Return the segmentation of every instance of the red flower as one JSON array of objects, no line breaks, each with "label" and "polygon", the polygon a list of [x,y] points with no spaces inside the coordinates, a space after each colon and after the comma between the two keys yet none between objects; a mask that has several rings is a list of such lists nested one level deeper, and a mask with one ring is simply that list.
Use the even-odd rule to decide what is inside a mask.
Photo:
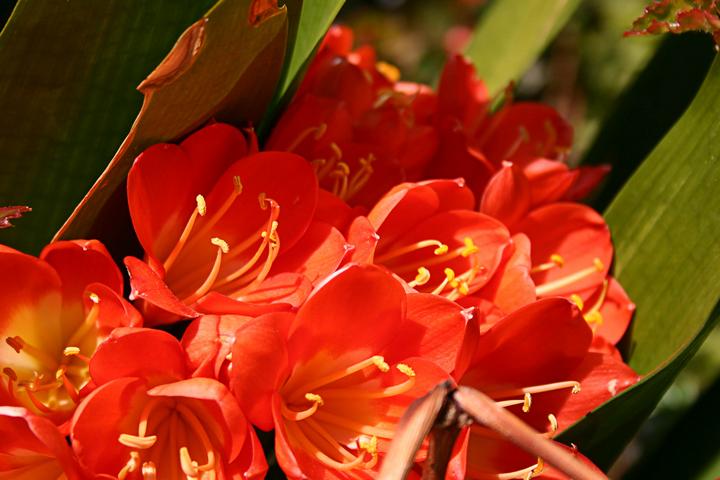
[{"label": "red flower", "polygon": [[313,61],[293,101],[278,122],[267,144],[267,148],[300,153],[312,163],[322,187],[354,205],[372,205],[382,194],[401,181],[418,179],[437,147],[437,134],[432,122],[435,105],[435,94],[427,86],[396,81],[399,75],[396,68],[383,63],[377,63],[373,49],[367,46],[352,50],[353,36],[348,28],[335,26],[331,28],[319,52]]},{"label": "red flower", "polygon": [[76,480],[80,478],[78,466],[64,437],[53,423],[44,418],[34,415],[24,408],[2,406],[0,410],[0,437],[4,440],[0,445],[0,478],[15,479]]},{"label": "red flower", "polygon": [[266,470],[264,455],[252,428],[248,425],[236,401],[224,385],[209,378],[190,378],[185,354],[176,338],[159,330],[119,328],[99,347],[90,364],[91,375],[98,386],[79,406],[72,421],[71,434],[73,448],[84,468],[92,475],[109,475],[120,480],[161,478],[166,479],[262,478]]},{"label": "red flower", "polygon": [[[459,384],[470,386],[482,391],[538,429],[547,431],[549,436],[567,427],[603,402],[636,382],[639,378],[632,370],[612,355],[590,352],[592,332],[573,303],[559,298],[542,299],[517,310],[485,332],[466,344],[470,352],[467,367],[455,372]],[[505,478],[523,478],[528,474],[542,470],[542,461],[530,458],[515,446],[480,426],[471,426],[462,446],[467,449],[467,478],[486,478],[491,475],[503,474]],[[462,462],[459,457],[455,463],[455,478],[465,478],[461,468]]]},{"label": "red flower", "polygon": [[498,267],[504,250],[509,244],[509,234],[504,225],[489,216],[473,211],[474,199],[472,192],[459,180],[431,180],[414,184],[402,184],[389,191],[373,208],[367,218],[359,217],[353,222],[348,235],[349,241],[357,247],[352,256],[354,261],[384,265],[413,288],[419,291],[442,295],[452,300],[476,292],[486,284]]},{"label": "red flower", "polygon": [[173,321],[180,317],[196,317],[200,312],[239,313],[268,311],[268,307],[256,306],[277,303],[270,310],[299,304],[311,288],[311,283],[335,270],[345,252],[343,236],[330,226],[313,220],[317,199],[317,182],[309,165],[298,155],[276,152],[255,153],[256,149],[239,130],[224,124],[212,124],[192,134],[179,145],[161,144],[149,148],[136,159],[128,178],[128,199],[134,228],[146,253],[146,264],[130,256],[125,260],[131,276],[132,295],[145,301],[147,320],[154,324]]},{"label": "red flower", "polygon": [[[428,176],[445,178],[464,177],[479,199],[491,179],[502,167],[504,162],[510,162],[526,172],[532,179],[534,184],[531,189],[537,197],[550,187],[559,191],[560,198],[573,199],[586,194],[607,174],[607,167],[588,167],[572,170],[557,160],[562,160],[572,144],[572,129],[555,110],[546,105],[526,102],[514,103],[508,91],[501,108],[495,112],[490,111],[493,101],[489,96],[483,82],[476,77],[475,70],[471,63],[459,54],[450,58],[445,66],[438,89],[438,103],[437,126],[440,137],[439,149],[427,172]],[[550,186],[542,184],[550,180],[563,184]],[[530,198],[516,199],[521,205]]]},{"label": "red flower", "polygon": [[24,406],[34,413],[45,416],[59,424],[71,416],[89,380],[87,358],[93,354],[97,346],[114,327],[125,325],[140,325],[142,320],[137,312],[122,298],[122,276],[104,246],[95,240],[58,242],[48,245],[37,259],[0,245],[0,261],[2,301],[0,301],[0,334],[4,340],[0,346],[0,361],[6,381],[0,383],[0,404]]},{"label": "red flower", "polygon": [[401,285],[382,269],[372,266],[351,265],[333,276],[314,293],[296,314],[284,313],[268,314],[247,322],[236,332],[232,354],[231,387],[253,423],[263,429],[276,428],[275,452],[282,468],[290,478],[346,478],[351,475],[366,478],[377,465],[393,436],[398,420],[410,402],[444,379],[454,367],[465,329],[466,318],[459,306],[437,296],[424,294],[405,294]]}]

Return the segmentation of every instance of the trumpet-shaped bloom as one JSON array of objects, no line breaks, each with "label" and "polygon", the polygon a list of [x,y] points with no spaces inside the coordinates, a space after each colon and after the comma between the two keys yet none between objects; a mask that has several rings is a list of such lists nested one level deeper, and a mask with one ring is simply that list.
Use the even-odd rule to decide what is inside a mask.
[{"label": "trumpet-shaped bloom", "polygon": [[0,410],[0,435],[3,439],[0,449],[0,478],[19,480],[80,480],[79,469],[65,438],[54,424],[45,418],[34,415],[25,408],[2,406]]},{"label": "trumpet-shaped bloom", "polygon": [[405,281],[411,287],[419,291],[441,295],[453,300],[477,291],[487,283],[499,266],[504,250],[510,243],[509,233],[502,223],[486,215],[473,211],[474,199],[472,192],[459,180],[432,180],[424,182],[401,184],[389,192],[375,205],[366,218],[360,217],[353,222],[347,238],[356,246],[352,259],[383,265]]},{"label": "trumpet-shaped bloom", "polygon": [[312,164],[322,187],[354,205],[371,205],[384,193],[399,182],[418,179],[437,147],[437,134],[432,122],[435,105],[435,95],[427,86],[398,81],[399,73],[395,67],[376,61],[374,49],[367,46],[352,50],[353,36],[348,28],[336,26],[331,28],[290,106],[279,120],[268,141],[267,148],[297,152],[309,160]]},{"label": "trumpet-shaped bloom", "polygon": [[102,243],[91,241],[56,242],[47,246],[37,258],[0,246],[0,269],[2,273],[2,300],[0,304],[0,366],[3,370],[3,380],[0,384],[0,404],[5,405],[17,405],[61,423],[71,416],[89,381],[87,361],[103,338],[115,327],[126,325],[140,325],[142,320],[137,312],[122,298],[122,275]]},{"label": "trumpet-shaped bloom", "polygon": [[268,314],[246,322],[237,332],[232,352],[231,387],[253,423],[263,429],[276,428],[275,452],[281,467],[290,478],[342,478],[371,476],[387,448],[402,413],[412,400],[425,393],[454,369],[466,325],[466,317],[462,309],[448,300],[429,294],[406,294],[400,284],[385,270],[371,265],[350,265],[327,280],[295,314],[285,313]]},{"label": "trumpet-shaped bloom", "polygon": [[185,354],[179,342],[167,333],[151,329],[122,328],[117,330],[99,347],[90,364],[91,374],[98,387],[79,406],[72,421],[71,433],[72,445],[82,466],[93,475],[109,475],[120,480],[131,479],[196,479],[200,480],[262,478],[266,469],[265,459],[258,441],[235,400],[225,386],[213,379],[197,377],[191,378]]},{"label": "trumpet-shaped bloom", "polygon": [[[469,361],[455,375],[459,384],[473,387],[486,393],[500,405],[510,409],[528,423],[552,437],[556,431],[564,429],[603,402],[637,381],[639,377],[616,356],[590,352],[592,333],[577,307],[570,301],[559,298],[547,298],[530,304],[515,311],[472,340],[466,343]],[[542,459],[531,458],[490,430],[478,425],[471,427],[463,440],[463,448],[467,448],[466,475],[470,478],[522,478],[539,473],[542,469]],[[456,478],[464,478],[461,469],[456,471]]]},{"label": "trumpet-shaped bloom", "polygon": [[326,223],[313,221],[317,200],[317,183],[311,167],[299,156],[290,153],[270,152],[257,153],[252,138],[248,140],[239,130],[224,124],[212,124],[191,135],[179,145],[163,144],[150,147],[137,158],[128,176],[128,201],[135,231],[146,253],[146,263],[129,256],[125,261],[131,276],[134,297],[142,299],[149,323],[162,323],[213,312],[247,314],[264,310],[257,305],[275,304],[270,310],[299,304],[309,291],[313,282],[334,270],[345,253],[343,236]]}]

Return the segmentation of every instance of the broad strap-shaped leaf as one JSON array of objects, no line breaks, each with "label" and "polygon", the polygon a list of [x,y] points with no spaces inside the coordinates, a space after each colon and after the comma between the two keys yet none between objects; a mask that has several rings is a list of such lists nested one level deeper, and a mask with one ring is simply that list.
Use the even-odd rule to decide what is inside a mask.
[{"label": "broad strap-shaped leaf", "polygon": [[105,0],[98,2],[76,2],[33,0],[20,0],[0,36],[0,198],[3,205],[31,205],[35,212],[22,220],[22,228],[4,231],[2,242],[32,253],[38,253],[70,213],[105,167],[129,129],[141,105],[142,97],[134,89],[161,60],[185,28],[197,19],[214,4],[216,0]]},{"label": "broad strap-shaped leaf", "polygon": [[569,19],[571,15],[580,3],[580,0],[502,0],[492,2],[480,19],[473,33],[471,41],[465,52],[475,64],[478,74],[485,82],[490,93],[497,93],[511,81],[515,81],[520,78]]},{"label": "broad strap-shaped leaf", "polygon": [[629,364],[646,378],[605,404],[577,423],[562,436],[563,440],[576,442],[582,451],[601,466],[608,467],[657,403],[662,395],[720,318],[720,222],[720,198],[717,194],[717,186],[720,182],[720,143],[714,140],[720,133],[720,62],[715,60],[699,92],[687,111],[640,167],[607,210],[606,219],[615,237],[617,277],[638,307],[632,330]]},{"label": "broad strap-shaped leaf", "polygon": [[176,140],[211,119],[233,123],[258,122],[270,101],[280,74],[286,41],[287,29],[286,9],[262,0],[221,0],[208,14],[187,29],[164,60],[138,87],[145,95],[142,108],[127,137],[105,171],[60,231],[56,238],[94,237],[104,239],[114,253],[121,252],[124,246],[116,244],[120,234],[130,228],[130,224],[119,220],[127,217],[124,181],[134,158],[147,147],[156,143]]}]

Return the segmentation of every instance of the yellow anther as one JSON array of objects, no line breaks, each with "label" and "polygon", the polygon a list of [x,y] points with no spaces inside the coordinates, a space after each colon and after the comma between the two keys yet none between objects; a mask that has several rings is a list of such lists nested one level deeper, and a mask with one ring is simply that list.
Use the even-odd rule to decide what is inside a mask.
[{"label": "yellow anther", "polygon": [[336,167],[336,171],[340,172],[343,176],[348,176],[350,173],[350,168],[348,164],[344,162],[338,162]]},{"label": "yellow anther", "polygon": [[334,142],[333,141],[330,145],[330,149],[331,148],[338,159],[342,158],[343,154],[342,151],[338,145]]},{"label": "yellow anther", "polygon": [[564,258],[561,255],[557,254],[552,254],[550,257],[550,261],[559,267],[560,267],[564,266],[565,262]]},{"label": "yellow anther", "polygon": [[596,325],[602,325],[604,321],[604,319],[602,315],[599,311],[596,310],[589,313],[584,316],[585,319],[588,323]]},{"label": "yellow anther", "polygon": [[377,455],[378,451],[377,446],[378,442],[377,441],[377,437],[374,435],[370,437],[361,437],[358,442],[359,447],[374,456]]},{"label": "yellow anther", "polygon": [[457,288],[459,293],[464,296],[469,294],[469,287],[467,282],[465,281],[461,281],[456,288]]},{"label": "yellow anther", "polygon": [[558,430],[558,423],[557,419],[554,414],[549,414],[548,417],[549,423],[550,421],[551,432],[554,433]]},{"label": "yellow anther", "polygon": [[267,208],[266,194],[265,192],[261,192],[258,196],[258,199],[260,207],[262,210],[266,210]]},{"label": "yellow anther", "polygon": [[379,72],[389,80],[392,82],[397,82],[400,78],[400,73],[399,69],[395,66],[391,64],[385,62],[379,61],[375,65],[378,72]]},{"label": "yellow anther", "polygon": [[532,395],[528,392],[527,391],[524,395],[524,399],[522,409],[522,411],[526,413],[530,410],[532,403]]},{"label": "yellow anther", "polygon": [[571,294],[573,295],[570,295],[570,300],[574,303],[575,303],[577,307],[581,310],[585,309],[584,308],[584,303],[582,299],[579,295],[575,294]]},{"label": "yellow anther", "polygon": [[117,440],[123,445],[137,450],[147,449],[152,447],[156,443],[157,439],[157,435],[145,436],[138,436],[126,434],[122,433]]},{"label": "yellow anther", "polygon": [[239,194],[242,193],[243,189],[243,184],[242,186],[241,178],[238,176],[233,176],[233,185],[235,194]]},{"label": "yellow anther", "polygon": [[203,195],[199,194],[196,197],[197,211],[200,216],[204,216],[207,212],[207,207],[205,199]]},{"label": "yellow anther", "polygon": [[599,271],[599,272],[604,270],[604,265],[600,259],[599,258],[595,258],[593,261],[593,264],[596,270]]},{"label": "yellow anther", "polygon": [[187,447],[182,446],[179,450],[179,456],[181,468],[186,475],[191,478],[196,478],[199,474],[197,463],[192,461]]},{"label": "yellow anther", "polygon": [[98,295],[94,293],[89,293],[89,298],[94,304],[98,304],[100,301],[100,299]]},{"label": "yellow anther", "polygon": [[538,475],[543,471],[544,467],[544,461],[542,458],[538,457],[537,462],[537,467],[532,471],[533,475]]},{"label": "yellow anther", "polygon": [[319,140],[325,133],[327,130],[327,124],[325,123],[321,123],[315,130],[316,130],[316,132],[314,136],[315,140]]},{"label": "yellow anther", "polygon": [[74,356],[79,354],[80,352],[80,347],[69,346],[65,348],[64,347],[63,354],[65,356]]},{"label": "yellow anther", "polygon": [[418,273],[415,278],[414,283],[415,286],[418,286],[426,284],[430,279],[430,272],[427,268],[423,267],[419,267],[421,268],[418,268]]},{"label": "yellow anther", "polygon": [[213,237],[210,242],[221,249],[222,253],[227,254],[229,251],[229,247],[227,243],[223,240],[217,237]]},{"label": "yellow anther", "polygon": [[157,476],[157,470],[155,465],[152,461],[148,461],[143,463],[141,472],[144,480],[156,480]]},{"label": "yellow anther", "polygon": [[396,365],[396,368],[402,373],[409,377],[414,377],[415,373],[413,369],[409,366],[406,364],[400,363]]},{"label": "yellow anther", "polygon": [[580,392],[581,390],[581,384],[576,382],[572,389],[572,394],[576,394]]},{"label": "yellow anther", "polygon": [[55,373],[55,376],[56,380],[60,380],[65,374],[66,368],[65,366],[61,366]]},{"label": "yellow anther", "polygon": [[320,406],[324,405],[324,401],[322,397],[320,395],[312,393],[306,393],[304,397],[305,397],[305,399],[311,402],[317,403],[319,407]]},{"label": "yellow anther", "polygon": [[378,355],[371,357],[371,360],[376,367],[383,373],[388,372],[390,368],[388,364],[384,361],[384,357]]},{"label": "yellow anther", "polygon": [[465,237],[463,241],[465,245],[461,252],[462,257],[467,257],[479,251],[479,249],[474,243],[471,237]]},{"label": "yellow anther", "polygon": [[3,373],[7,376],[13,381],[17,381],[18,378],[17,375],[14,370],[8,367],[6,367],[3,369]]},{"label": "yellow anther", "polygon": [[436,255],[441,255],[445,254],[449,251],[449,247],[445,244],[440,244],[434,251],[433,253]]},{"label": "yellow anther", "polygon": [[451,283],[455,281],[455,271],[450,268],[445,268],[444,271],[444,275],[445,273],[448,282]]}]

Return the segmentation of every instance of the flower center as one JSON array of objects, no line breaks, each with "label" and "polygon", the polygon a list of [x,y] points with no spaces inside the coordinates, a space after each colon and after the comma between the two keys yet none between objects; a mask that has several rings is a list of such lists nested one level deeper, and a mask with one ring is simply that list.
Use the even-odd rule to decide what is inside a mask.
[{"label": "flower center", "polygon": [[99,297],[92,292],[89,297],[93,303],[84,320],[67,341],[59,358],[19,336],[6,337],[5,342],[19,354],[33,360],[37,368],[27,370],[20,375],[15,369],[7,367],[2,370],[7,379],[7,391],[14,400],[29,407],[31,405],[43,414],[54,414],[72,411],[80,400],[79,391],[89,380],[89,357],[81,353],[81,349],[75,345],[87,345],[89,336],[96,336],[96,322],[99,312]]},{"label": "flower center", "polygon": [[330,146],[332,153],[328,158],[317,158],[311,161],[313,167],[318,181],[335,195],[347,202],[351,199],[367,184],[375,170],[372,165],[376,160],[375,154],[370,153],[365,157],[360,158],[354,172],[349,163],[343,161],[343,153],[337,144],[333,142]]},{"label": "flower center", "polygon": [[[595,258],[590,266],[586,267],[553,280],[536,286],[536,292],[537,296],[551,295],[558,290],[565,288],[588,277],[604,270],[604,265],[599,258]],[[531,273],[538,273],[556,269],[561,269],[565,267],[565,261],[563,257],[558,254],[553,254],[548,262],[537,265],[531,269]]]},{"label": "flower center", "polygon": [[407,392],[415,385],[415,372],[407,365],[400,363],[394,367],[406,378],[401,382],[387,386],[382,381],[382,375],[390,374],[390,367],[381,356],[374,356],[360,362],[311,380],[282,394],[281,411],[289,438],[300,447],[326,466],[341,471],[347,471],[357,468],[373,468],[378,460],[378,439],[390,440],[394,437],[395,423],[385,418],[369,417],[363,413],[373,401],[395,397]]},{"label": "flower center", "polygon": [[[119,435],[118,442],[131,449],[129,453],[129,459],[117,475],[119,480],[134,478],[149,480],[160,478],[195,480],[216,478],[217,459],[219,455],[196,411],[184,402],[159,397],[150,399],[145,405],[138,420],[137,434],[124,433]],[[206,460],[202,464],[193,458],[191,451],[197,455]],[[168,452],[177,452],[177,456],[169,455]]]},{"label": "flower center", "polygon": [[[453,301],[462,296],[468,295],[471,291],[471,284],[478,274],[486,271],[486,267],[479,265],[477,258],[478,248],[470,237],[465,237],[462,245],[451,250],[446,244],[434,239],[423,240],[409,245],[384,250],[382,254],[375,258],[375,264],[382,264],[401,277],[406,276],[411,272],[417,272],[414,278],[407,283],[413,288],[424,286],[423,290],[438,295],[443,295]],[[460,274],[456,274],[455,270],[446,266],[442,271],[444,278],[440,281],[432,284],[433,279],[429,267],[441,267],[459,258],[465,258],[470,260],[470,266]],[[426,257],[417,261],[418,255],[428,251],[431,247],[434,257]]]},{"label": "flower center", "polygon": [[[197,270],[196,265],[191,268],[187,265],[182,266],[183,275],[174,275],[173,287],[185,304],[192,304],[211,291],[219,291],[231,297],[239,297],[251,290],[264,281],[271,269],[280,249],[280,239],[277,231],[280,208],[279,204],[264,193],[258,195],[259,209],[268,212],[267,220],[263,222],[259,229],[238,245],[231,245],[222,238],[211,236],[213,229],[225,216],[243,190],[242,183],[239,176],[233,176],[233,189],[218,210],[203,222],[202,226],[198,228],[196,224],[198,217],[206,217],[209,212],[205,198],[199,194],[196,198],[196,205],[177,242],[163,264],[168,277],[173,266],[177,266],[179,258],[183,257],[187,260],[195,248],[206,248],[201,244],[207,241],[216,248],[207,274],[198,287],[198,277],[194,274]],[[240,256],[247,260],[239,261]]]}]

